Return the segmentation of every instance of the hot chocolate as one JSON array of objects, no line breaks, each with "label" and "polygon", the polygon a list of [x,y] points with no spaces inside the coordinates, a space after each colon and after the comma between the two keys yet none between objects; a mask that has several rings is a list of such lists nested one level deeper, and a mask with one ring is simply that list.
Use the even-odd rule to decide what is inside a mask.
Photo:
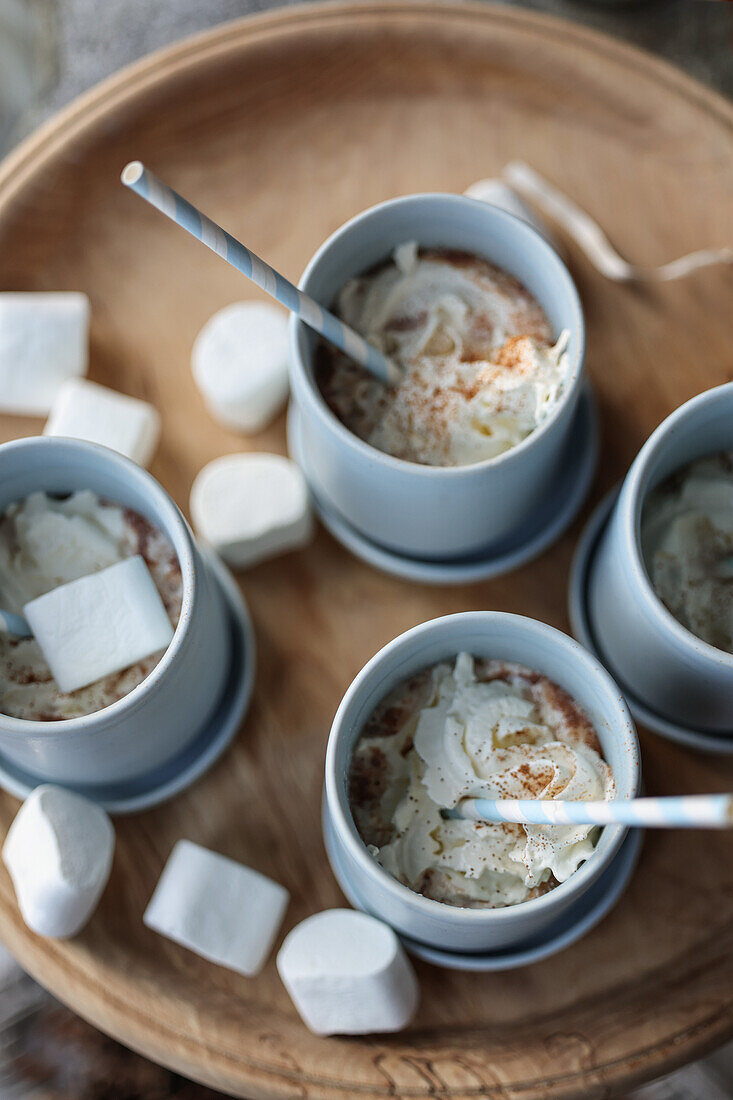
[{"label": "hot chocolate", "polygon": [[454,661],[430,667],[402,684],[378,705],[365,725],[354,751],[350,773],[350,805],[359,834],[378,863],[399,882],[435,901],[468,908],[496,908],[531,900],[568,878],[593,851],[599,830],[588,826],[530,826],[487,823],[443,817],[440,809],[452,809],[466,797],[590,800],[615,797],[614,779],[602,756],[598,736],[583,708],[554,682],[523,666],[497,660],[476,659],[464,652]]},{"label": "hot chocolate", "polygon": [[550,417],[563,394],[570,370],[565,332],[554,344],[550,322],[538,302],[517,279],[487,261],[467,252],[421,249],[414,243],[399,245],[390,261],[345,284],[334,307],[341,318],[402,367],[404,377],[398,386],[387,388],[340,352],[323,345],[316,366],[317,383],[329,407],[350,430],[377,449],[407,461],[436,466],[466,465],[497,457],[522,441]]},{"label": "hot chocolate", "polygon": [[643,508],[641,530],[642,552],[653,587],[662,602],[680,623],[702,640],[726,652],[733,653],[733,454],[727,452],[696,460],[677,471],[649,494]]},{"label": "hot chocolate", "polygon": [[[178,560],[169,539],[143,516],[124,506],[100,499],[90,491],[78,491],[60,500],[39,492],[7,508],[0,520],[0,607],[20,614],[25,604],[57,587],[103,569],[134,555],[142,556],[160,594],[172,626],[178,623],[182,601],[182,578]],[[59,690],[34,639],[16,639],[0,633],[0,712],[12,717],[40,721],[54,721],[82,716],[99,710],[124,697],[150,673],[162,656],[160,652],[122,671],[67,695]]]}]

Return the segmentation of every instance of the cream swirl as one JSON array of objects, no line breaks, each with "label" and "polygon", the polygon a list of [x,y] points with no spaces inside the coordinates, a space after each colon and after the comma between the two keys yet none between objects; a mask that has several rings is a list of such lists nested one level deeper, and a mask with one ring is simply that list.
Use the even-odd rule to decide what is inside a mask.
[{"label": "cream swirl", "polygon": [[403,381],[396,387],[385,389],[342,355],[327,353],[327,368],[319,371],[319,383],[330,406],[349,428],[379,450],[408,460],[431,465],[465,465],[496,457],[520,443],[552,414],[564,391],[571,370],[566,352],[569,334],[565,332],[552,347],[550,323],[536,300],[516,279],[480,258],[463,253],[419,250],[413,242],[397,247],[392,262],[347,283],[338,297],[338,313],[347,323],[403,367]]},{"label": "cream swirl", "polygon": [[643,554],[655,592],[676,619],[699,638],[724,651],[733,652],[733,454],[725,453],[697,460],[683,468],[649,494],[644,506],[641,532]]},{"label": "cream swirl", "polygon": [[568,878],[593,851],[597,830],[587,826],[527,826],[483,823],[442,818],[440,808],[452,808],[464,797],[596,799],[613,798],[614,784],[610,769],[601,756],[595,731],[581,708],[555,683],[518,665],[484,661],[477,677],[474,658],[463,652],[453,666],[442,664],[431,670],[421,690],[419,710],[395,702],[383,714],[401,714],[399,730],[380,733],[380,715],[370,724],[355,753],[356,771],[368,760],[382,769],[376,795],[354,810],[363,838],[382,841],[371,845],[372,855],[395,879],[438,900],[466,906],[501,906],[518,903]]}]

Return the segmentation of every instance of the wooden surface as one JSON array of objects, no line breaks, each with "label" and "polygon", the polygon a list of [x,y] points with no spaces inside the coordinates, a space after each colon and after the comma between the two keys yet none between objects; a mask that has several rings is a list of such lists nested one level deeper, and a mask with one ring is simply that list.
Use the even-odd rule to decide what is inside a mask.
[{"label": "wooden surface", "polygon": [[[566,24],[502,8],[363,2],[354,7],[297,8],[222,28],[143,62],[92,92],[19,150],[0,172],[0,287],[86,290],[93,300],[92,378],[154,402],[163,413],[163,441],[152,470],[184,508],[197,469],[217,455],[247,447],[283,450],[284,422],[249,443],[215,425],[204,411],[187,367],[192,340],[203,322],[224,303],[254,294],[250,284],[118,185],[119,170],[137,156],[283,271],[296,278],[318,243],[348,216],[376,201],[409,191],[462,188],[521,156],[587,206],[630,259],[652,266],[692,249],[733,240],[732,108],[668,67],[617,43]],[[413,1028],[390,1039],[314,1039],[298,1019],[270,961],[260,978],[248,980],[206,963],[143,928],[140,917],[175,838],[186,836],[250,864],[287,885],[293,896],[284,931],[311,912],[342,903],[322,850],[319,805],[324,749],[332,716],[346,686],[368,657],[395,634],[429,617],[472,607],[527,613],[566,629],[566,578],[579,523],[550,553],[508,577],[465,589],[425,589],[381,576],[355,561],[322,531],[307,552],[258,567],[242,578],[259,637],[260,664],[253,708],[235,745],[209,776],[169,806],[118,823],[118,846],[110,885],[89,928],[71,944],[37,940],[22,925],[6,873],[0,870],[0,935],[29,971],[83,1016],[146,1055],[236,1096],[329,1099],[358,1096],[539,1098],[608,1096],[696,1056],[733,1034],[733,866],[730,837],[713,834],[656,834],[648,838],[635,879],[618,908],[580,944],[536,967],[491,977],[454,974],[419,965],[424,1001]],[[588,313],[588,367],[601,402],[605,446],[595,497],[619,477],[652,427],[693,393],[733,378],[730,336],[731,272],[716,268],[682,283],[642,289],[605,283],[571,247],[568,255]],[[672,793],[732,787],[733,762],[696,756],[641,731],[648,792]],[[7,418],[0,423],[3,439],[40,430],[40,422]],[[4,831],[18,804],[1,796],[0,829]]]}]

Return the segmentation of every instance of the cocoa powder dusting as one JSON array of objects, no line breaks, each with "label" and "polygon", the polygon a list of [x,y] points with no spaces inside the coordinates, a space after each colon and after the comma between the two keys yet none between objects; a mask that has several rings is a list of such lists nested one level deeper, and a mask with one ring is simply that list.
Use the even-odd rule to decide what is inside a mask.
[{"label": "cocoa powder dusting", "polygon": [[[402,361],[400,338],[426,327],[431,315],[423,308],[385,318],[380,328],[381,350],[397,359],[406,371],[402,384],[387,389],[345,355],[324,342],[317,349],[314,362],[316,383],[330,411],[360,438],[403,460],[432,465],[449,465],[457,461],[478,461],[489,444],[480,444],[477,459],[453,458],[452,427],[466,415],[465,408],[482,391],[493,388],[498,372],[528,373],[534,369],[529,339],[548,348],[553,335],[549,322],[538,302],[516,278],[482,258],[465,251],[450,249],[419,249],[418,261],[455,268],[472,284],[472,298],[458,336],[451,326],[438,323],[427,329],[417,357]],[[394,263],[388,259],[361,276],[365,288],[369,279],[376,278]],[[492,415],[505,415],[506,411],[497,389]],[[473,426],[479,437],[492,437],[492,431]],[[475,305],[477,292],[486,298],[486,308]],[[427,385],[426,378],[437,377],[438,381]]]},{"label": "cocoa powder dusting", "polygon": [[[436,683],[432,667],[404,682],[377,706],[368,720],[352,759],[349,778],[349,800],[359,833],[365,843],[380,848],[394,839],[394,825],[384,815],[386,805],[391,816],[395,803],[395,782],[407,783],[400,760],[408,762],[413,783],[416,766],[423,766],[414,749],[413,731],[420,710],[435,698]],[[517,663],[487,658],[473,658],[474,673],[479,682],[501,682],[537,708],[525,730],[518,728],[507,735],[507,745],[532,744],[537,736],[535,722],[546,727],[562,743],[588,746],[601,755],[600,741],[585,711],[564,688],[536,671]],[[511,749],[494,744],[491,757],[496,769],[492,774],[497,797],[540,798],[553,784],[556,768],[544,758],[525,759],[517,765]],[[461,888],[461,874],[467,875],[466,882],[475,882],[484,874],[479,862],[464,862],[461,873],[429,867],[416,882],[403,883],[431,900],[465,908],[492,907],[513,904],[499,891],[487,902],[473,885],[470,892]],[[474,822],[473,828],[480,838],[495,836],[497,829],[521,849],[528,834],[522,824]],[[548,869],[547,877],[527,890],[526,901],[542,896],[559,884]],[[396,755],[384,752],[370,741],[381,738],[390,740],[404,732],[404,740]],[[406,795],[407,805],[416,803],[410,787],[397,799]],[[447,844],[463,843],[458,833]]]}]

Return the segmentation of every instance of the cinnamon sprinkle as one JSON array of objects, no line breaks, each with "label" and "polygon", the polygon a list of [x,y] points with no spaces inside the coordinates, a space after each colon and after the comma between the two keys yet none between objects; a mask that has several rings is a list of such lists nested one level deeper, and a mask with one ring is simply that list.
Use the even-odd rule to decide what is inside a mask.
[{"label": "cinnamon sprinkle", "polygon": [[[487,300],[501,301],[507,332],[497,331],[491,309],[470,307],[458,335],[449,326],[438,325],[416,356],[402,361],[406,373],[400,385],[388,390],[340,351],[325,344],[320,345],[315,356],[315,380],[329,408],[354,434],[401,459],[431,465],[453,465],[451,430],[464,414],[463,410],[480,392],[491,388],[497,375],[509,371],[521,374],[531,371],[531,341],[548,348],[552,333],[547,317],[533,296],[515,277],[476,255],[460,250],[423,249],[418,254],[420,261],[456,268],[486,293]],[[429,320],[425,309],[389,317],[382,323],[383,351],[401,361],[400,336],[418,332]],[[388,260],[361,276],[364,283],[379,276],[393,264]],[[478,458],[457,461],[477,461],[484,452],[490,457],[495,453],[487,444],[478,443]],[[497,407],[491,415],[501,415],[506,411],[497,396]],[[385,441],[373,439],[378,431],[386,432]],[[489,429],[480,433],[488,438],[492,433]],[[513,444],[498,444],[504,449]]]}]

